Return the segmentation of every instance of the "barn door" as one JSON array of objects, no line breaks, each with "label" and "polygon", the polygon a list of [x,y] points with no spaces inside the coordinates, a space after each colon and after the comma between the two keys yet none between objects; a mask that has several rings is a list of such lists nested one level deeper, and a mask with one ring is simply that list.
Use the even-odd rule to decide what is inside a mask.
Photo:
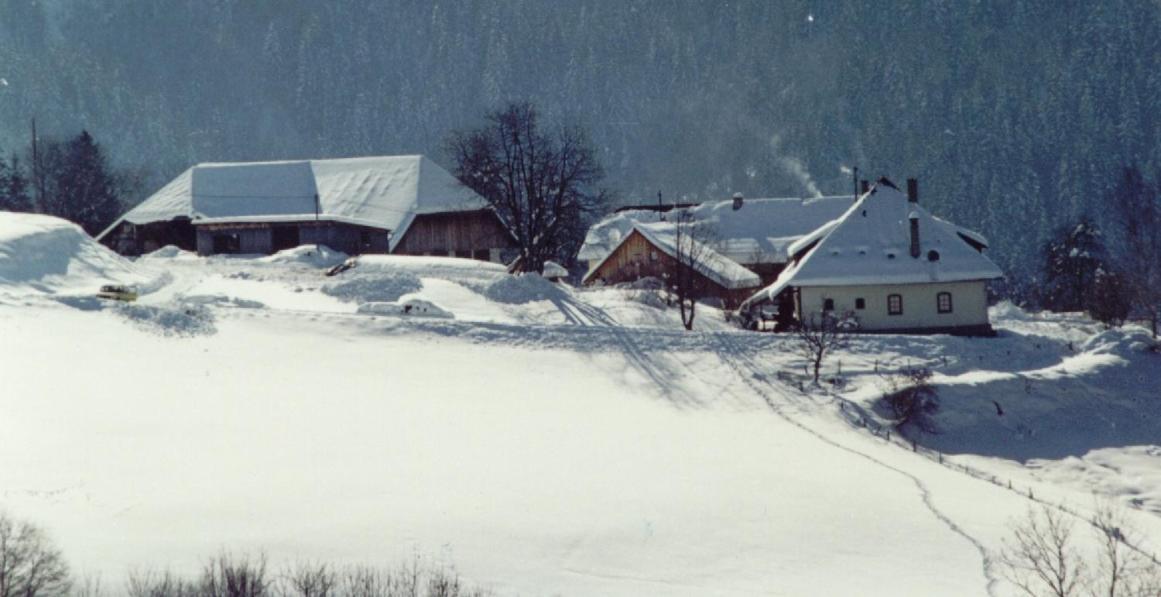
[{"label": "barn door", "polygon": [[299,246],[299,230],[297,226],[279,226],[272,229],[272,246],[273,252],[278,252],[287,249]]}]

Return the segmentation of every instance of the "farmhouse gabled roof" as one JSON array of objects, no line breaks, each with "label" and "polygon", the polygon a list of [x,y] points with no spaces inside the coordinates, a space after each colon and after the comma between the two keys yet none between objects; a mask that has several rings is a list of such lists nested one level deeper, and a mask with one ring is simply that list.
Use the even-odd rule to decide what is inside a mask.
[{"label": "farmhouse gabled roof", "polygon": [[458,182],[452,175],[433,161],[422,155],[408,155],[295,161],[199,164],[187,170],[132,210],[99,235],[98,240],[125,221],[137,224],[172,220],[177,217],[188,217],[195,223],[300,221],[315,218],[316,210],[320,218],[393,230],[392,243],[398,242],[417,214],[478,210],[488,207],[484,199]]},{"label": "farmhouse gabled roof", "polygon": [[[841,215],[854,201],[851,195],[804,199],[798,198],[769,198],[745,199],[739,209],[735,209],[732,200],[707,202],[684,209],[697,222],[708,230],[715,239],[714,248],[721,254],[739,263],[747,264],[764,263],[785,263],[788,259],[786,247],[794,241],[824,223]],[[652,210],[627,210],[608,216],[590,228],[578,255],[581,260],[598,261],[604,258],[637,223],[653,225],[659,222],[662,215],[671,220],[676,217],[676,211],[662,214]]]},{"label": "farmhouse gabled roof", "polygon": [[[761,282],[758,276],[736,262],[695,240],[690,239],[693,246],[692,253],[700,256],[693,264],[694,270],[723,287],[729,289],[756,288]],[[636,232],[671,258],[678,259],[677,239],[673,226],[653,224],[635,224],[632,228],[608,254],[603,257],[598,265],[592,268],[583,281],[587,284],[600,268],[617,250],[623,244]]]},{"label": "farmhouse gabled roof", "polygon": [[[980,251],[988,242],[980,235],[933,216],[918,203],[909,202],[905,194],[890,186],[878,184],[862,196],[840,217],[823,225],[791,245],[788,249],[794,260],[771,285],[759,291],[741,306],[773,299],[786,287],[906,284],[996,279],[1003,276],[1002,271]],[[910,250],[910,221],[913,217],[918,222],[919,256],[913,257]]]}]

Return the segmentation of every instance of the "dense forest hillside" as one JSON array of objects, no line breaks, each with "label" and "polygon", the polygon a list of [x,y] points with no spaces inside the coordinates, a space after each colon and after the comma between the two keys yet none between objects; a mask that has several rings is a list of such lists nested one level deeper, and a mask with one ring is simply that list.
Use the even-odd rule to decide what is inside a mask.
[{"label": "dense forest hillside", "polygon": [[87,2],[0,0],[0,149],[23,152],[31,116],[48,134],[70,135],[85,127],[109,152],[115,167],[141,172],[148,192],[193,162],[420,152],[437,155],[449,130],[477,124],[482,112],[508,99],[532,99],[548,117],[582,124],[591,134],[621,201],[719,198],[737,191],[750,195],[844,194],[852,189],[849,166],[873,176],[920,177],[923,199],[937,212],[991,236],[994,258],[1018,280],[1027,280],[1040,263],[1039,248],[1057,225],[1085,213],[1101,216],[1101,204],[1123,166],[1134,163],[1155,179],[1161,160],[1161,119],[1153,108],[1161,92],[1161,5],[1153,0],[1062,1],[722,2],[527,0],[453,2],[169,0]]}]

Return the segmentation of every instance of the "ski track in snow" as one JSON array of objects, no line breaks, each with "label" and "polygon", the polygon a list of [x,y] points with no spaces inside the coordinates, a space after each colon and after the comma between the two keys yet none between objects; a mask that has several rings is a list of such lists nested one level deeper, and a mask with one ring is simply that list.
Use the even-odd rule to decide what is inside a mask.
[{"label": "ski track in snow", "polygon": [[[986,592],[994,597],[998,581],[992,570],[993,563],[987,549],[981,541],[971,536],[935,505],[929,487],[918,477],[904,470],[886,463],[868,454],[837,442],[816,431],[785,412],[770,395],[771,391],[776,392],[781,400],[788,402],[793,399],[773,385],[748,353],[727,332],[712,333],[720,345],[719,358],[726,356],[731,358],[721,360],[735,371],[746,386],[763,399],[773,413],[788,423],[808,433],[826,444],[862,458],[880,467],[906,477],[915,485],[924,506],[932,515],[953,532],[966,540],[979,552],[982,562],[982,572],[986,580]],[[752,380],[761,380],[761,384]]]}]

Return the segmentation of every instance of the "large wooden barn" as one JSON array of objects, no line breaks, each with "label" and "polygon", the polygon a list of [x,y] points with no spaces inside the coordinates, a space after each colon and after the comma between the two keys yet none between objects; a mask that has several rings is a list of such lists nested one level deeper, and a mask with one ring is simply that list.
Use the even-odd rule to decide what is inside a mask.
[{"label": "large wooden barn", "polygon": [[323,244],[348,254],[379,253],[457,256],[505,263],[514,256],[515,241],[501,220],[480,196],[458,183],[452,175],[427,157],[417,155],[275,162],[201,164],[190,168],[98,235],[98,240],[125,255],[143,254],[169,244],[204,255],[229,253],[268,254],[303,244]]}]

